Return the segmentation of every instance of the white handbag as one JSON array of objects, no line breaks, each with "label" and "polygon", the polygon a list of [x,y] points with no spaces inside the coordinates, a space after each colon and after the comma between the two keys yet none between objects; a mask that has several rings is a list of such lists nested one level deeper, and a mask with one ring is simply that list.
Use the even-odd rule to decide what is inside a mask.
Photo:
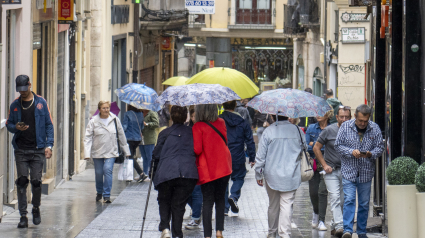
[{"label": "white handbag", "polygon": [[121,163],[119,168],[118,175],[118,180],[123,181],[132,181],[133,179],[133,159],[128,159],[126,158],[122,164]]},{"label": "white handbag", "polygon": [[296,126],[300,136],[301,143],[301,147],[302,149],[299,156],[301,157],[300,171],[301,173],[301,181],[304,182],[311,180],[314,174],[313,166],[312,165],[313,161],[310,156],[308,152],[305,149],[303,145],[303,142],[302,137],[300,131],[300,129]]}]

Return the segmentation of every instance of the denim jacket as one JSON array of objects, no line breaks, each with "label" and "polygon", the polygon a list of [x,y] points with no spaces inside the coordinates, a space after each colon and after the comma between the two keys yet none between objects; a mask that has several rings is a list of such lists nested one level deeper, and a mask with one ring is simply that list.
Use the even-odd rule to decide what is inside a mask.
[{"label": "denim jacket", "polygon": [[126,135],[127,141],[140,141],[142,140],[141,135],[141,133],[144,127],[144,117],[142,112],[127,111],[124,115],[124,117],[122,125]]},{"label": "denim jacket", "polygon": [[[305,139],[306,137],[306,142],[308,146],[308,151],[311,157],[315,159],[315,155],[313,151],[313,148],[322,130],[320,127],[319,122],[316,123],[309,126],[306,132]],[[325,147],[324,145],[321,149],[322,154],[324,153]],[[310,142],[313,142],[313,146],[309,145]],[[328,125],[330,125],[329,123]]]}]

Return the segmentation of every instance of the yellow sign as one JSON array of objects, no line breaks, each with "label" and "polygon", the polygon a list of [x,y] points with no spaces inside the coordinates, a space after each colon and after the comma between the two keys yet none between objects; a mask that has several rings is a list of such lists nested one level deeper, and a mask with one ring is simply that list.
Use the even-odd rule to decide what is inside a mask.
[{"label": "yellow sign", "polygon": [[58,20],[59,24],[69,24],[73,22],[74,20],[74,0],[59,0],[58,5]]}]

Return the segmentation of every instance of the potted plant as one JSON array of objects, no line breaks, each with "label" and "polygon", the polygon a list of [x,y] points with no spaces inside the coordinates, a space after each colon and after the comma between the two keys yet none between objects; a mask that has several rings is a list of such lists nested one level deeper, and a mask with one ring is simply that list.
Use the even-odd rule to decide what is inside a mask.
[{"label": "potted plant", "polygon": [[389,164],[386,173],[389,184],[387,187],[387,197],[388,205],[387,203],[388,215],[388,232],[389,238],[410,237],[417,237],[417,211],[415,177],[419,165],[416,161],[409,157],[398,157]]},{"label": "potted plant", "polygon": [[[418,193],[416,193],[417,207],[417,224],[425,224],[425,202],[424,204],[425,198],[425,163],[419,167],[419,168],[416,173],[415,178],[415,183]],[[418,237],[425,237],[425,226],[422,225],[418,225]]]}]

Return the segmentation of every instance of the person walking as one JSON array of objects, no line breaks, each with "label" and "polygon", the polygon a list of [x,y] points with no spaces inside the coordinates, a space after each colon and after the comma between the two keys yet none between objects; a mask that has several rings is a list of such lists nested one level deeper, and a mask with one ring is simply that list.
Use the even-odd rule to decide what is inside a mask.
[{"label": "person walking", "polygon": [[[236,108],[233,110],[236,112],[240,114],[240,115],[245,121],[249,126],[252,125],[252,118],[250,116],[248,109],[243,105],[241,101],[236,101]],[[224,111],[226,109],[223,104]]]},{"label": "person walking", "polygon": [[158,192],[158,199],[160,218],[159,231],[162,232],[161,238],[171,238],[170,231],[170,219],[172,223],[171,228],[172,237],[176,238],[183,237],[182,228],[183,217],[185,212],[185,207],[192,192],[198,180],[198,172],[196,164],[196,156],[194,150],[194,143],[192,131],[190,127],[184,126],[187,116],[187,107],[173,106],[171,109],[170,115],[173,122],[172,126],[160,132],[157,144],[153,152],[152,166],[153,172],[153,182]]},{"label": "person walking", "polygon": [[344,197],[343,217],[344,233],[343,238],[352,238],[354,218],[356,208],[356,191],[358,196],[357,228],[356,232],[359,238],[367,238],[366,232],[366,228],[368,216],[371,187],[371,182],[375,173],[375,160],[382,154],[384,147],[381,130],[377,124],[369,120],[372,112],[371,108],[363,104],[357,107],[355,113],[355,119],[350,120],[342,124],[338,132],[335,144],[335,149],[341,156],[341,168]]},{"label": "person walking", "polygon": [[332,124],[337,123],[336,117],[335,116],[340,105],[342,105],[342,104],[338,99],[334,98],[334,94],[332,89],[327,89],[324,95],[326,98],[327,103],[333,108],[334,112],[334,116],[330,119],[330,123]]},{"label": "person walking", "polygon": [[[263,135],[256,155],[255,174],[258,186],[265,186],[269,198],[268,219],[268,237],[276,237],[276,233],[283,238],[290,238],[291,234],[292,207],[295,197],[295,193],[301,184],[300,161],[300,154],[303,147],[307,149],[304,135],[298,126],[292,124],[288,121],[288,117],[278,116],[278,120],[265,130]],[[274,114],[272,118],[276,121],[276,117]]]},{"label": "person walking", "polygon": [[252,124],[254,128],[257,128],[256,132],[257,134],[258,139],[258,143],[260,143],[261,139],[261,137],[264,131],[269,125],[273,123],[273,122],[270,115],[268,114],[263,114],[257,111],[255,114],[253,121],[253,124]]},{"label": "person walking", "polygon": [[169,102],[166,102],[163,107],[159,112],[158,110],[159,126],[160,127],[156,128],[158,134],[163,130],[168,127],[169,127],[170,113],[169,109],[170,105]]},{"label": "person walking", "polygon": [[32,189],[32,205],[33,225],[39,225],[41,222],[41,215],[40,211],[41,197],[42,172],[44,165],[44,160],[52,158],[52,149],[54,142],[54,130],[48,105],[45,99],[37,95],[31,91],[31,85],[28,75],[19,75],[16,79],[16,92],[19,92],[20,97],[13,101],[10,107],[9,116],[6,122],[7,130],[14,135],[12,141],[13,146],[17,172],[17,179],[15,183],[17,187],[18,206],[20,215],[21,216],[17,228],[28,228],[27,207],[27,188],[30,181]]},{"label": "person walking", "polygon": [[[306,131],[309,126],[315,123],[317,123],[317,121],[316,117],[300,117],[300,121],[298,125]],[[304,91],[309,93],[312,94],[313,94],[313,90],[310,88],[306,88]]]},{"label": "person walking", "polygon": [[[191,221],[185,225],[185,229],[191,230],[199,228],[202,218],[202,204],[203,198],[202,194],[201,187],[200,185],[196,185],[188,201],[188,205],[191,207],[192,211],[191,217]],[[189,122],[185,123],[185,125],[191,128],[192,128],[196,121],[195,120],[195,109],[193,108],[189,112],[190,118]]]},{"label": "person walking", "polygon": [[153,111],[144,109],[140,110],[142,111],[144,118],[144,127],[142,131],[142,136],[143,134],[141,145],[140,143],[139,147],[143,160],[143,171],[149,171],[152,159],[152,155],[156,142],[157,144],[157,139],[158,135],[156,130],[159,126],[159,118],[157,113]]},{"label": "person walking", "polygon": [[[95,170],[96,192],[97,190],[96,201],[100,201],[103,195],[104,203],[111,203],[110,196],[113,180],[113,168],[116,158],[119,157],[119,152],[118,145],[124,153],[129,158],[131,155],[124,130],[118,117],[112,113],[110,113],[110,101],[99,101],[98,106],[99,114],[93,117],[89,122],[86,129],[84,141],[84,154],[86,160],[93,159]],[[117,138],[119,138],[119,146],[118,142]]]},{"label": "person walking", "polygon": [[[326,231],[325,219],[328,200],[328,193],[325,182],[322,175],[320,173],[323,169],[318,162],[314,153],[313,148],[321,132],[329,125],[330,125],[329,121],[333,114],[333,110],[329,110],[323,117],[317,117],[318,122],[309,126],[306,132],[306,141],[308,145],[308,151],[310,155],[314,160],[314,168],[316,168],[313,178],[309,182],[309,189],[310,199],[313,206],[313,211],[312,227],[317,229],[321,231]],[[322,148],[321,153],[324,153],[324,148]]]},{"label": "person walking", "polygon": [[204,237],[212,237],[212,209],[215,203],[216,213],[216,237],[223,237],[222,233],[224,229],[225,192],[232,170],[232,159],[231,154],[227,145],[227,132],[224,120],[218,117],[217,105],[211,104],[206,105],[197,105],[195,109],[195,117],[196,123],[193,127],[194,149],[197,159],[197,164],[199,176],[198,183],[201,187],[203,198],[203,217]]},{"label": "person walking", "polygon": [[228,185],[226,189],[225,199],[226,203],[225,208],[225,215],[228,214],[230,207],[233,214],[237,215],[239,211],[238,202],[241,195],[241,191],[247,171],[245,166],[246,160],[244,147],[246,143],[249,158],[249,162],[252,168],[255,163],[255,143],[253,139],[252,132],[249,124],[245,121],[243,117],[235,111],[236,105],[237,105],[236,101],[231,101],[223,104],[225,111],[220,116],[220,118],[224,119],[227,129],[228,145],[232,158],[232,170],[231,179],[233,183],[229,193]]},{"label": "person walking", "polygon": [[[326,173],[323,177],[327,190],[329,193],[329,202],[331,206],[331,210],[333,214],[333,218],[331,226],[331,234],[339,238],[343,235],[343,218],[342,213],[343,195],[341,169],[341,158],[335,149],[335,142],[340,126],[341,128],[342,123],[351,119],[351,108],[347,106],[339,106],[336,117],[338,122],[331,125],[322,130],[314,146],[313,150],[316,157],[316,161],[321,164],[323,169]],[[324,147],[324,157],[322,151]]]},{"label": "person walking", "polygon": [[124,115],[124,119],[122,124],[127,140],[130,149],[131,157],[133,160],[133,166],[140,177],[136,178],[137,182],[143,182],[148,176],[144,172],[140,166],[137,161],[136,155],[136,151],[142,139],[142,131],[144,127],[144,122],[143,124],[144,119],[143,114],[136,108],[130,105],[127,106],[127,111]]}]

